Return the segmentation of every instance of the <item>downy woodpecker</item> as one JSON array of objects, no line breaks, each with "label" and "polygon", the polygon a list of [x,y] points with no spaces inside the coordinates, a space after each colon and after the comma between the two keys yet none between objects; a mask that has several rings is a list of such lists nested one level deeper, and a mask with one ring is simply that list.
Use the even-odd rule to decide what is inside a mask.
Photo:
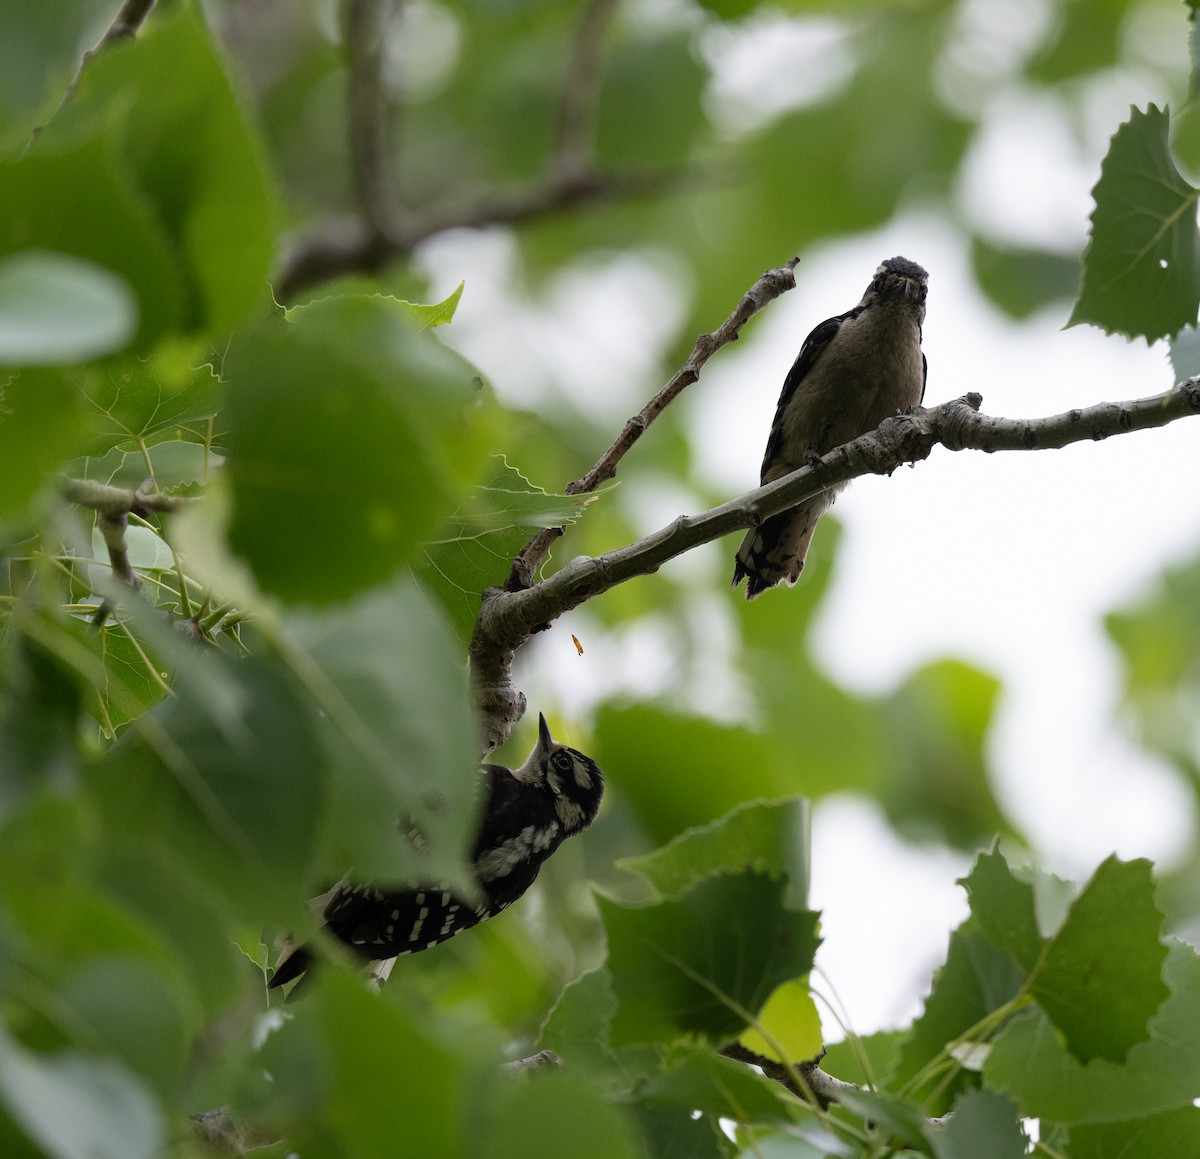
[{"label": "downy woodpecker", "polygon": [[[443,884],[410,881],[402,883],[342,883],[324,896],[321,912],[325,930],[369,963],[376,964],[376,977],[386,977],[394,957],[426,950],[501,912],[528,891],[542,866],[565,839],[585,830],[597,816],[605,786],[601,770],[590,758],[553,740],[543,715],[539,715],[539,740],[527,760],[517,770],[489,763],[481,768],[484,806],[472,855],[472,869],[479,895],[471,902],[456,895]],[[311,963],[312,951],[302,945],[280,960],[268,987],[279,987],[303,973]]]},{"label": "downy woodpecker", "polygon": [[[846,313],[820,323],[808,336],[784,382],[762,463],[760,484],[767,484],[812,462],[815,458],[876,428],[887,417],[922,403],[928,367],[921,346],[928,274],[920,265],[900,256],[882,262],[858,305]],[[842,483],[766,520],[746,533],[736,555],[733,586],[745,578],[747,600],[785,580],[793,585],[801,573],[816,524],[842,488]]]}]

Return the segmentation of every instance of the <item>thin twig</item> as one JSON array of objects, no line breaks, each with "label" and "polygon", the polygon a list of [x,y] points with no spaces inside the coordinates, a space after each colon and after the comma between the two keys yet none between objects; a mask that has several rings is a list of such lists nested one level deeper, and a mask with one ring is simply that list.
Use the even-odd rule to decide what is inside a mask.
[{"label": "thin twig", "polygon": [[595,558],[578,557],[550,577],[524,590],[489,589],[485,592],[471,645],[471,657],[486,746],[490,749],[503,742],[524,708],[524,697],[512,686],[511,659],[532,635],[568,611],[634,577],[653,573],[668,561],[700,545],[747,528],[829,488],[866,474],[890,474],[899,466],[925,459],[939,443],[951,450],[1004,451],[1047,450],[1161,426],[1200,412],[1200,378],[1193,379],[1166,393],[1124,403],[1104,403],[1038,419],[1005,419],[977,413],[983,399],[977,394],[885,420],[878,429],[832,451],[814,463],[697,516],[680,516],[671,524],[634,543]]},{"label": "thin twig", "polygon": [[[734,310],[715,331],[700,335],[686,361],[659,392],[636,415],[629,419],[614,441],[585,475],[565,487],[567,494],[589,493],[615,476],[619,462],[650,425],[683,390],[697,381],[705,364],[718,349],[737,340],[747,321],[781,294],[795,287],[794,270],[800,259],[794,256],[784,266],[764,272],[743,296]],[[537,570],[554,540],[564,532],[562,527],[542,529],[529,541],[514,560],[506,588],[515,591],[530,586]]]},{"label": "thin twig", "polygon": [[552,1051],[544,1049],[531,1056],[512,1061],[504,1064],[504,1071],[511,1075],[518,1075],[561,1066],[560,1060]]},{"label": "thin twig", "polygon": [[126,537],[129,516],[133,514],[143,518],[154,512],[172,512],[186,503],[186,498],[161,494],[150,479],[136,490],[118,488],[91,480],[60,477],[60,492],[70,501],[96,511],[98,527],[105,542],[113,575],[132,591],[141,588],[141,580],[129,561]]},{"label": "thin twig", "polygon": [[[92,58],[107,47],[116,42],[134,37],[154,7],[157,0],[125,0],[120,9],[98,42],[83,54],[78,68],[63,93],[55,109],[54,116],[68,103],[78,87],[83,73]],[[28,152],[34,145],[44,130],[46,122],[33,130],[23,152]]]}]

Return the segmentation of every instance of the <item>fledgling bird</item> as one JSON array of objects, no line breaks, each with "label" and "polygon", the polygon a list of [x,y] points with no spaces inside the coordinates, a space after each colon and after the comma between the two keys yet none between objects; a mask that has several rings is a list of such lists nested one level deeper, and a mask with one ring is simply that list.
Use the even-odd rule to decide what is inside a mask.
[{"label": "fledgling bird", "polygon": [[[376,967],[376,977],[385,978],[395,957],[428,949],[501,912],[528,891],[543,864],[567,838],[584,831],[596,817],[603,797],[604,777],[594,760],[553,740],[543,715],[539,715],[539,740],[525,763],[516,769],[487,763],[480,768],[485,800],[472,855],[472,870],[480,895],[474,903],[460,898],[443,885],[412,882],[394,885],[378,883],[342,883],[329,892],[321,913],[325,929],[370,964],[386,963]],[[281,960],[267,987],[278,988],[302,974],[312,962],[312,951],[301,945]]]},{"label": "fledgling bird", "polygon": [[[762,463],[760,483],[765,485],[802,467],[819,456],[878,427],[885,418],[922,402],[928,368],[921,346],[928,274],[920,265],[900,256],[882,262],[858,305],[846,313],[820,323],[807,337],[783,385]],[[745,577],[747,600],[784,581],[794,584],[800,575],[817,522],[846,484],[840,484],[764,521],[747,532],[737,552],[732,582],[735,587]]]}]

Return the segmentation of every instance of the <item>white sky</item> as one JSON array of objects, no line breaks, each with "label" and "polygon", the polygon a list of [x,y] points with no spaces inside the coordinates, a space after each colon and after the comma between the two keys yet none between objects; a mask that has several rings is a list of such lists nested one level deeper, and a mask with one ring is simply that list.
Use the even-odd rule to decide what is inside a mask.
[{"label": "white sky", "polygon": [[[846,529],[832,587],[815,629],[815,656],[832,678],[854,691],[886,692],[932,657],[960,656],[1001,677],[1004,688],[989,744],[997,794],[1032,841],[1044,867],[1081,881],[1111,852],[1171,863],[1194,829],[1193,800],[1174,775],[1126,742],[1111,720],[1119,682],[1118,658],[1102,631],[1102,613],[1151,591],[1162,568],[1200,551],[1200,422],[1184,420],[1167,428],[1049,452],[987,456],[936,449],[931,459],[889,479],[858,479],[834,509]],[[944,219],[907,215],[877,233],[805,252],[797,287],[753,323],[753,337],[720,353],[683,401],[698,458],[730,496],[753,487],[782,378],[812,325],[855,304],[881,258],[903,253],[931,271],[925,346],[930,366],[927,404],[979,390],[987,413],[1019,418],[1158,393],[1172,384],[1164,349],[1129,343],[1086,326],[1065,330],[1066,303],[1020,325],[1001,317],[980,295],[970,277],[965,240]],[[670,262],[653,254],[585,259],[537,306],[514,306],[515,250],[509,238],[496,232],[438,238],[422,255],[438,289],[468,283],[450,338],[489,373],[502,396],[527,407],[571,405],[616,427],[644,402],[641,386],[681,316]],[[855,1030],[865,1033],[909,1018],[967,905],[955,879],[968,869],[966,858],[899,843],[870,802],[838,797],[818,805],[814,822],[814,906],[823,910],[820,967],[844,1002]],[[995,101],[958,193],[959,207],[1000,236],[1081,248],[1102,144],[1078,146],[1056,101],[1011,94]],[[587,640],[585,658],[568,648],[541,648],[520,677],[533,705],[544,699],[577,714],[618,691],[650,699],[677,680],[678,641],[652,623],[612,638],[583,610],[555,627]],[[695,600],[713,654],[691,672],[696,707],[738,711],[740,689],[724,665],[730,621],[708,593]],[[1112,132],[1132,101],[1149,99],[1139,78],[1122,75],[1088,99],[1089,112]],[[697,506],[687,493],[624,492],[647,531]],[[671,565],[707,573],[707,555]],[[758,601],[764,615],[783,592]],[[730,306],[745,286],[730,286]]]}]

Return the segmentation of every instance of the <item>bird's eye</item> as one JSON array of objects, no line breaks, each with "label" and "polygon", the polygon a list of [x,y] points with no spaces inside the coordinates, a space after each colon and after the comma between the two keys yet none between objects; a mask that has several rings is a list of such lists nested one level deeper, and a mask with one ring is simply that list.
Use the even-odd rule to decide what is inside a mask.
[{"label": "bird's eye", "polygon": [[566,751],[560,750],[553,755],[552,759],[552,763],[556,770],[565,773],[570,771],[573,765],[572,757]]}]

